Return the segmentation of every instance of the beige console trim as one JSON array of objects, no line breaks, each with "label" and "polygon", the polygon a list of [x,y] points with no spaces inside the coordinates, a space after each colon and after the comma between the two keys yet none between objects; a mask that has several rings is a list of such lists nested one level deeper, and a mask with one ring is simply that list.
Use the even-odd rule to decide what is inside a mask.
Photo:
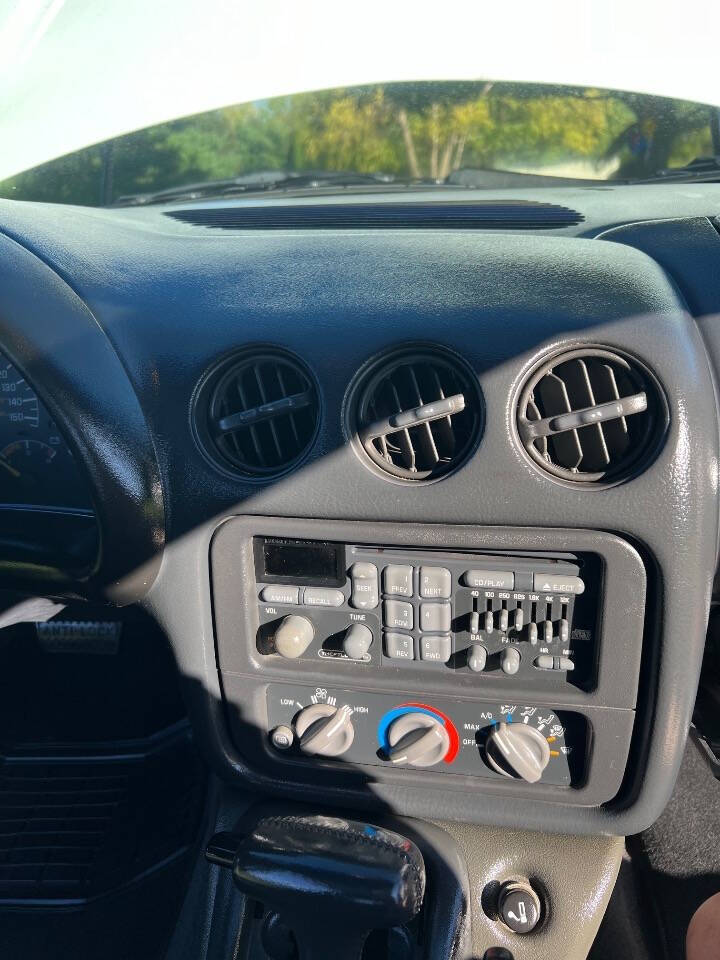
[{"label": "beige console trim", "polygon": [[[469,957],[480,958],[489,947],[502,946],[510,950],[515,960],[535,960],[555,957],[559,960],[586,960],[604,914],[618,874],[624,848],[623,837],[580,837],[481,827],[468,824],[438,822],[440,826],[455,838],[466,860],[470,882],[472,931]],[[518,878],[527,878],[545,892],[549,906],[543,925],[530,935],[516,935],[499,921],[492,921],[483,910],[482,895],[488,884]]]}]

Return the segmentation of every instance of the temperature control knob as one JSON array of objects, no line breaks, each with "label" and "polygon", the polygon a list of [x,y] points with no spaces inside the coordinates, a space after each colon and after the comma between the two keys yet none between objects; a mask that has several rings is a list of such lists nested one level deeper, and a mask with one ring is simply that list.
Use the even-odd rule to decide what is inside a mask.
[{"label": "temperature control knob", "polygon": [[303,655],[314,638],[314,628],[311,621],[305,617],[296,615],[290,615],[283,618],[274,635],[274,645],[276,652],[285,658],[294,659]]},{"label": "temperature control knob", "polygon": [[539,781],[550,759],[550,748],[547,740],[537,728],[522,724],[509,724],[501,721],[492,730],[488,736],[485,749],[487,762],[495,771],[507,777],[522,779],[531,783]]},{"label": "temperature control knob", "polygon": [[346,705],[338,707],[328,704],[319,703],[302,708],[295,722],[295,730],[299,743],[300,750],[305,754],[329,757],[341,756],[351,745],[354,738],[354,728],[351,721],[353,709]]},{"label": "temperature control knob", "polygon": [[406,763],[416,767],[428,767],[436,764],[444,759],[450,747],[449,736],[444,726],[436,717],[420,712],[412,712],[403,715],[394,720],[388,730],[389,758],[392,763]]}]

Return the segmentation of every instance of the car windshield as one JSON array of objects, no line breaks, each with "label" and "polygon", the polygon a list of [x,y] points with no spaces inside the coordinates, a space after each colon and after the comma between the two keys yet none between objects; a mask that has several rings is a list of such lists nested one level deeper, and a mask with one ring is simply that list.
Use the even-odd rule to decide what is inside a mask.
[{"label": "car windshield", "polygon": [[320,190],[327,193],[443,187],[497,187],[597,181],[627,182],[698,177],[718,180],[719,129],[717,107],[654,96],[590,88],[482,81],[382,84],[298,94],[227,107],[149,127],[73,153],[21,173],[0,184],[0,197],[97,206],[150,203],[232,193]]}]

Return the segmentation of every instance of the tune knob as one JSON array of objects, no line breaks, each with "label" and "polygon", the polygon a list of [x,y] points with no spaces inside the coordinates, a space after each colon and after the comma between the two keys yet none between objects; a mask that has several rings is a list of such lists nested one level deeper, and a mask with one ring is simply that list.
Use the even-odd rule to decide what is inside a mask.
[{"label": "tune knob", "polygon": [[344,653],[351,659],[356,660],[362,660],[368,652],[373,641],[373,636],[372,632],[366,625],[359,623],[354,623],[349,626],[344,635],[342,644]]},{"label": "tune knob", "polygon": [[449,736],[444,726],[436,717],[420,712],[412,712],[403,715],[394,720],[388,730],[389,758],[392,763],[406,763],[416,767],[428,767],[438,763],[444,759],[450,746]]},{"label": "tune knob", "polygon": [[300,712],[295,722],[295,731],[299,741],[299,748],[305,754],[330,757],[341,756],[351,745],[354,738],[354,729],[351,719],[353,711],[348,705],[337,707],[320,703],[304,707]]},{"label": "tune knob", "polygon": [[523,724],[510,724],[501,721],[492,730],[488,736],[485,749],[486,759],[492,769],[506,777],[522,779],[531,783],[539,781],[550,759],[550,750],[548,742],[541,732],[534,727]]},{"label": "tune knob", "polygon": [[304,654],[314,638],[314,628],[312,622],[305,617],[297,615],[289,615],[284,617],[274,634],[274,645],[276,652],[285,658],[292,659],[298,658]]}]

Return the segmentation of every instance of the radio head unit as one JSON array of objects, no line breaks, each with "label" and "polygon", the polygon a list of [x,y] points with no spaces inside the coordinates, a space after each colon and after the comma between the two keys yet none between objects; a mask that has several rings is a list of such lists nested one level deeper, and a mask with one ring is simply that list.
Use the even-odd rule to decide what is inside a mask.
[{"label": "radio head unit", "polygon": [[579,689],[590,689],[595,681],[597,603],[601,569],[594,555],[467,554],[309,540],[257,536],[253,542],[255,592],[258,613],[257,650],[260,656],[319,662],[352,661],[368,670],[446,671],[461,678],[482,673],[500,683],[510,676],[523,678],[531,689],[556,689],[567,683]]}]

